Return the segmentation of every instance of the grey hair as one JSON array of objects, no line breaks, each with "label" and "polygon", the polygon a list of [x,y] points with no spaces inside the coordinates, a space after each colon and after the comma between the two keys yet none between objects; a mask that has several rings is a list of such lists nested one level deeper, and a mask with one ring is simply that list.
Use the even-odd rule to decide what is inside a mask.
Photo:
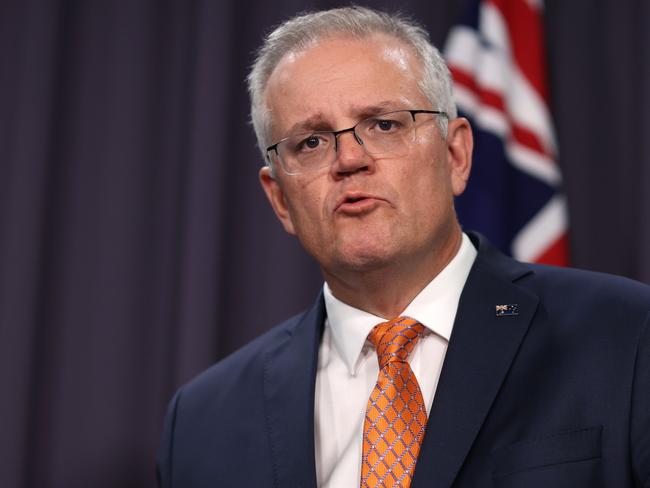
[{"label": "grey hair", "polygon": [[[457,118],[457,110],[453,100],[451,77],[448,69],[438,49],[431,44],[427,31],[417,22],[400,14],[392,14],[358,6],[352,6],[298,15],[282,23],[267,36],[258,52],[247,79],[251,105],[251,119],[263,158],[267,161],[266,148],[270,142],[271,116],[265,102],[264,95],[267,83],[274,69],[285,55],[304,50],[325,38],[339,37],[349,37],[355,39],[366,39],[377,34],[386,34],[412,47],[423,66],[423,76],[419,83],[419,88],[435,109],[445,111],[450,119]],[[446,137],[448,120],[444,117],[437,117],[441,133]]]}]

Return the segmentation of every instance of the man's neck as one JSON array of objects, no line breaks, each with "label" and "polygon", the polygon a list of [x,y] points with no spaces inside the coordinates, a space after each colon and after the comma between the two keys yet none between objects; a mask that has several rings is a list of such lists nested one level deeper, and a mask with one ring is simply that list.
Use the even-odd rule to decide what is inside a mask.
[{"label": "man's neck", "polygon": [[345,303],[354,307],[384,318],[390,319],[399,315],[424,288],[431,281],[445,268],[458,252],[462,239],[460,228],[451,240],[439,250],[410,260],[403,260],[378,269],[348,272],[330,273],[324,270],[325,278],[334,296]]}]

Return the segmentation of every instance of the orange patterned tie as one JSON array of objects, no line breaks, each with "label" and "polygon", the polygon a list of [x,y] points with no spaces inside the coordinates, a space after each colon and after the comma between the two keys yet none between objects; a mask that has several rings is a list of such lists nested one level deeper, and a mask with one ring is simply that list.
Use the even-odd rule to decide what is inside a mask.
[{"label": "orange patterned tie", "polygon": [[421,391],[416,378],[407,361],[409,355],[425,329],[422,324],[408,317],[399,317],[373,327],[368,337],[369,341],[376,347],[380,369],[377,382],[369,398],[364,422],[361,488],[409,487],[426,427],[427,415]]}]

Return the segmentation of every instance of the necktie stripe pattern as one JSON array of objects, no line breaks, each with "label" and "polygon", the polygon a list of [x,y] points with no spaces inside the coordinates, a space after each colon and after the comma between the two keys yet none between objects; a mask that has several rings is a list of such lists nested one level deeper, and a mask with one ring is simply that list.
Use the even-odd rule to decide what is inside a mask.
[{"label": "necktie stripe pattern", "polygon": [[364,424],[361,487],[409,487],[426,427],[427,418],[426,409],[420,388],[407,360],[424,330],[424,326],[413,319],[406,317],[399,317],[390,321],[378,325],[369,333],[368,340],[376,347],[380,369],[377,382],[369,398]]}]

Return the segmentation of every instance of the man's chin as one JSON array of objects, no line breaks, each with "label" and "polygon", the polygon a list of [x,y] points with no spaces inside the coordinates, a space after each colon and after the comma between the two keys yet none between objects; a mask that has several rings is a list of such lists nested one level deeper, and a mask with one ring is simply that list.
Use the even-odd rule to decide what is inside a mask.
[{"label": "man's chin", "polygon": [[385,268],[395,261],[393,256],[385,249],[365,244],[344,249],[339,255],[337,260],[338,267],[351,272],[367,272],[379,270]]}]

